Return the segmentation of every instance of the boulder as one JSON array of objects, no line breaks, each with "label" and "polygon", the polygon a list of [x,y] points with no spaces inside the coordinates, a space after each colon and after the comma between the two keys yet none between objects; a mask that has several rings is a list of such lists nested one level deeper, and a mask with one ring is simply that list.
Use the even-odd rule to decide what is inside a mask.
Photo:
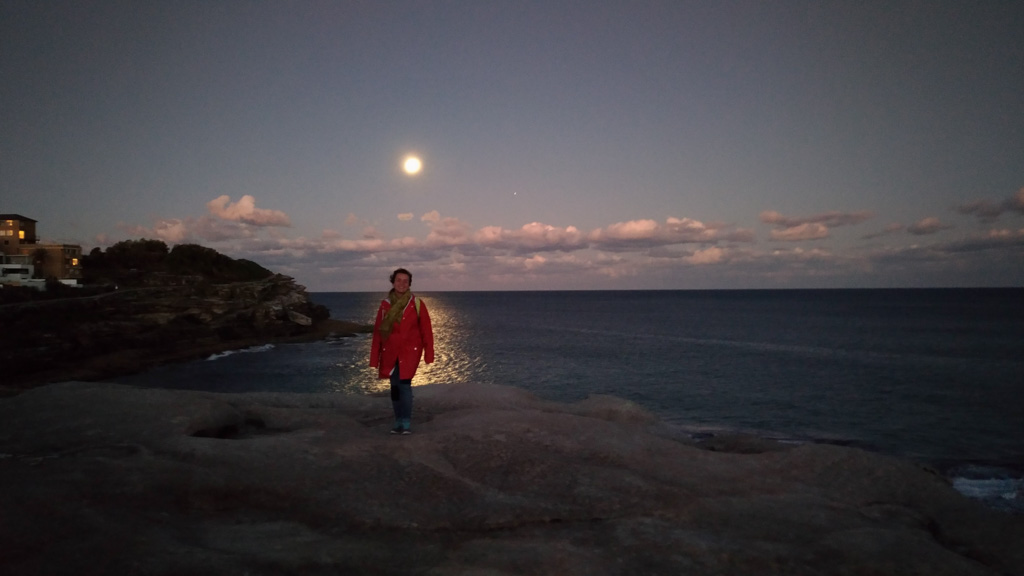
[{"label": "boulder", "polygon": [[338,394],[227,394],[135,388],[102,383],[71,382],[35,388],[0,401],[0,574],[42,574],[472,574],[847,574],[1024,575],[1024,518],[990,510],[956,492],[944,478],[917,464],[847,447],[824,445],[761,445],[732,438],[709,449],[628,402],[604,396],[569,405],[543,401],[520,389],[487,385],[434,385],[415,388],[414,434],[392,436],[389,398]]}]

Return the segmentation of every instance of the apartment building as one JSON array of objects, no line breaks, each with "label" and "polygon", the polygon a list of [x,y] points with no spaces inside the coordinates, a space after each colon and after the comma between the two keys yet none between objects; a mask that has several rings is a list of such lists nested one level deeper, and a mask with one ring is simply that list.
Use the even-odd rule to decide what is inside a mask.
[{"label": "apartment building", "polygon": [[17,214],[0,214],[0,252],[3,256],[0,261],[5,264],[27,264],[34,270],[34,275],[41,278],[55,278],[59,280],[75,281],[81,278],[81,264],[82,250],[80,245],[48,243],[40,243],[36,233],[36,220]]},{"label": "apartment building", "polygon": [[36,234],[36,220],[16,214],[0,214],[0,252],[6,255],[20,255],[22,247],[30,247],[38,242]]}]

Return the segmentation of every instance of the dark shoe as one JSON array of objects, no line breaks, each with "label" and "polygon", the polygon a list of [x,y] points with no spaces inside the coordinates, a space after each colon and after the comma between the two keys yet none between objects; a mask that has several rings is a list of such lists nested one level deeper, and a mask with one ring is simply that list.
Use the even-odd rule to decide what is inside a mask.
[{"label": "dark shoe", "polygon": [[401,431],[401,435],[411,435],[412,433],[410,428],[403,428]]},{"label": "dark shoe", "polygon": [[390,434],[399,434],[403,433],[403,428],[399,425],[397,425],[390,430]]}]

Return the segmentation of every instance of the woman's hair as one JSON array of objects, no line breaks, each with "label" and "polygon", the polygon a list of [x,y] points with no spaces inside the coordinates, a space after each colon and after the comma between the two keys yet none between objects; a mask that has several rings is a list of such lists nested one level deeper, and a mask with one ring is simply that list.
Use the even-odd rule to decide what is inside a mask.
[{"label": "woman's hair", "polygon": [[389,278],[390,282],[393,284],[397,275],[401,273],[402,274],[406,274],[409,278],[410,287],[412,283],[412,274],[407,270],[403,268],[399,268],[392,272]]}]

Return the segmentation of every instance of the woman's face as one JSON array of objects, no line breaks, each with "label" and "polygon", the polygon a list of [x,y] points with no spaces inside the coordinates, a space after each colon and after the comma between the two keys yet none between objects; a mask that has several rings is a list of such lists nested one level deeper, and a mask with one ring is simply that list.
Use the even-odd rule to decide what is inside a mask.
[{"label": "woman's face", "polygon": [[399,273],[395,275],[393,286],[396,293],[401,294],[405,294],[409,290],[411,282],[409,275],[403,273]]}]

